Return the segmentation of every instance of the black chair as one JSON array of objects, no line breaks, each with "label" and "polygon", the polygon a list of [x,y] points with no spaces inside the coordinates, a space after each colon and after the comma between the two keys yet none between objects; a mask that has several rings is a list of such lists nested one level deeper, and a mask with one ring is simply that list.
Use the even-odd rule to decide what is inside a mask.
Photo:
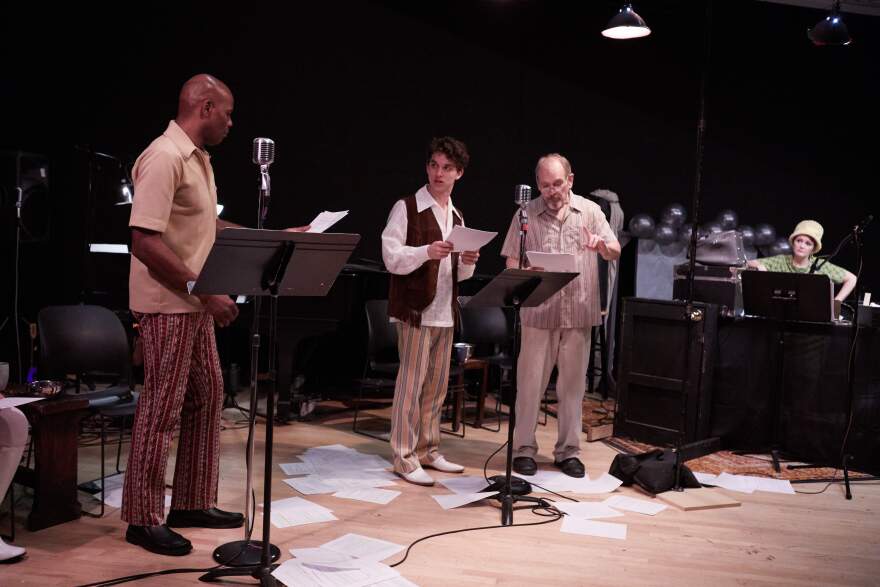
[{"label": "black chair", "polygon": [[[389,321],[387,310],[388,300],[370,300],[365,303],[367,334],[367,354],[361,379],[357,379],[358,389],[358,396],[354,403],[355,410],[352,427],[354,432],[377,439],[389,441],[390,437],[389,432],[377,433],[358,426],[358,421],[365,392],[381,395],[392,400],[399,366],[397,327]],[[464,385],[459,382],[462,376],[462,367],[454,364],[450,364],[449,377],[450,383],[447,398],[455,398],[453,424],[450,429],[441,428],[441,432],[464,437],[464,426],[458,432],[458,407],[463,400]]]},{"label": "black chair", "polygon": [[504,394],[504,389],[510,386],[509,378],[513,367],[511,348],[513,340],[513,333],[511,320],[502,307],[468,308],[465,304],[469,298],[462,296],[458,299],[462,303],[460,340],[474,345],[475,349],[471,360],[484,361],[489,364],[490,376],[497,385],[495,410],[498,422],[494,428],[482,425],[482,417],[485,400],[485,385],[478,391],[476,416],[472,425],[496,432],[501,429],[501,398]]},{"label": "black chair", "polygon": [[355,410],[352,430],[357,433],[382,440],[389,440],[388,433],[376,433],[358,427],[358,421],[365,392],[380,393],[390,391],[390,395],[386,393],[386,397],[393,398],[394,391],[399,363],[396,326],[389,321],[387,313],[387,300],[370,300],[365,303],[367,334],[367,354],[361,378],[357,382],[359,387],[358,396],[354,403]]},{"label": "black chair", "polygon": [[[81,392],[83,382],[109,378],[111,385],[101,390],[83,393],[89,400],[89,408],[98,416],[101,426],[101,474],[99,487],[102,495],[100,516],[104,515],[105,450],[108,420],[121,419],[116,465],[116,473],[122,473],[120,466],[123,437],[126,423],[135,413],[137,402],[132,373],[130,348],[125,329],[117,315],[105,307],[90,305],[73,305],[69,306],[49,306],[38,313],[38,329],[40,341],[40,356],[39,373],[41,378],[66,380],[68,374],[74,374],[73,386],[76,394]],[[83,485],[92,488],[94,481]]]}]

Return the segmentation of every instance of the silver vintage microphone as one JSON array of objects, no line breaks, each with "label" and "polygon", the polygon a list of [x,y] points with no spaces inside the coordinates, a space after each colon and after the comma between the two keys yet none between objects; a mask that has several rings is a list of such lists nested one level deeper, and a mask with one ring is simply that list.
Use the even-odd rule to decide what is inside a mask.
[{"label": "silver vintage microphone", "polygon": [[532,188],[528,185],[520,184],[515,186],[515,195],[514,202],[519,208],[520,232],[520,244],[519,267],[521,270],[524,266],[525,260],[525,237],[528,230],[528,221],[527,206],[532,197]]},{"label": "silver vintage microphone", "polygon": [[275,144],[273,140],[268,138],[255,138],[253,142],[253,162],[260,166],[261,181],[260,182],[260,200],[258,218],[258,228],[262,228],[268,213],[268,208],[271,190],[271,183],[268,167],[274,162],[275,152]]},{"label": "silver vintage microphone", "polygon": [[515,203],[521,208],[527,205],[532,198],[532,189],[529,185],[522,184],[515,186]]},{"label": "silver vintage microphone", "polygon": [[255,138],[253,142],[253,162],[261,166],[266,166],[270,165],[274,162],[275,150],[275,144],[272,139],[264,138]]},{"label": "silver vintage microphone", "polygon": [[515,194],[514,201],[520,210],[520,219],[523,232],[528,230],[528,220],[526,207],[532,198],[532,189],[529,185],[522,184],[515,186]]}]

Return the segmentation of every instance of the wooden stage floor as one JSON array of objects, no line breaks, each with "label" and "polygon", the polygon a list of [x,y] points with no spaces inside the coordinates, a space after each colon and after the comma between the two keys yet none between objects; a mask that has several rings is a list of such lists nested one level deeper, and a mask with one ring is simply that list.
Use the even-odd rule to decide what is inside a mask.
[{"label": "wooden stage floor", "polygon": [[[729,494],[742,502],[741,507],[687,512],[670,508],[652,517],[629,512],[610,521],[628,524],[626,541],[561,533],[560,522],[539,526],[511,527],[442,536],[416,545],[398,571],[416,585],[472,587],[499,585],[547,586],[614,585],[880,585],[880,485],[875,481],[853,485],[854,500],[844,500],[842,484],[835,484],[819,495]],[[0,585],[77,585],[133,574],[181,567],[206,568],[214,565],[210,555],[217,545],[242,538],[242,530],[183,529],[182,533],[194,542],[194,552],[182,558],[154,555],[124,541],[125,526],[112,507],[101,520],[89,517],[33,533],[24,531],[21,506],[15,543],[27,547],[29,556],[21,563],[0,566]],[[333,510],[339,521],[272,530],[272,541],[282,550],[282,560],[290,559],[289,548],[317,546],[347,533],[358,533],[405,545],[427,534],[499,523],[500,511],[493,501],[444,512],[429,495],[450,492],[442,486],[420,487],[399,482],[400,496],[386,506],[320,495],[307,498]],[[389,444],[351,433],[351,411],[321,418],[321,423],[297,423],[275,428],[274,463],[290,462],[296,454],[309,447],[338,443],[390,459]],[[244,449],[247,429],[230,426],[222,432],[220,508],[242,511],[245,489]],[[466,474],[480,475],[485,459],[506,439],[506,427],[499,433],[468,428],[465,440],[443,435],[442,450],[450,460],[467,465]],[[583,459],[593,479],[607,471],[615,452],[601,443],[585,444]],[[554,418],[537,429],[543,465],[548,466],[556,431]],[[80,449],[80,480],[97,477],[97,448]],[[197,573],[149,578],[137,584],[170,586],[197,583]],[[283,481],[283,472],[276,466],[273,473],[273,500],[299,495]],[[257,426],[258,471],[254,480],[259,501],[262,495],[263,424]],[[523,508],[514,513],[515,523],[537,522],[543,519]],[[491,462],[490,475],[503,470],[503,451]],[[800,491],[819,491],[825,484],[796,485]],[[225,584],[256,584],[253,580],[238,577]],[[642,496],[633,488],[619,488],[620,495]],[[83,494],[83,503],[91,509],[95,502]],[[241,416],[227,409],[224,414],[234,419]],[[601,502],[605,495],[583,498]],[[173,457],[166,477],[171,481]],[[432,472],[436,479],[448,475]]]}]

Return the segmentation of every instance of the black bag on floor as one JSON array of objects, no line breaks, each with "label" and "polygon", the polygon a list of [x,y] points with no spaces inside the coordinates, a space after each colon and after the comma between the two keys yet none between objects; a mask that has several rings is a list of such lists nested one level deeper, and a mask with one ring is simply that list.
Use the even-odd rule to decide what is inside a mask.
[{"label": "black bag on floor", "polygon": [[[675,475],[676,453],[671,449],[656,449],[648,452],[636,455],[617,454],[612,462],[609,473],[621,480],[624,486],[630,486],[635,482],[639,487],[652,494],[657,494],[672,489],[675,484]],[[680,482],[682,487],[698,489],[701,485],[687,466],[681,465]]]}]

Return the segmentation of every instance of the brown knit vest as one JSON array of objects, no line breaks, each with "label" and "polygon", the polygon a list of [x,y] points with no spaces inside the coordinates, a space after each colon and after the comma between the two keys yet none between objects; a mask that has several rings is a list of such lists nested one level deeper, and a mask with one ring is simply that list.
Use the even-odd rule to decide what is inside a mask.
[{"label": "brown knit vest", "polygon": [[[391,275],[389,294],[388,312],[390,316],[407,323],[414,327],[420,327],[422,313],[434,300],[441,261],[429,259],[417,269],[406,275]],[[414,194],[403,199],[406,205],[407,215],[407,230],[406,245],[414,247],[428,245],[444,238],[431,207],[418,213],[416,198]],[[451,303],[454,323],[458,324],[459,316],[457,270],[459,253],[452,253],[452,295]],[[453,225],[461,225],[463,221],[458,210],[453,210]]]}]

